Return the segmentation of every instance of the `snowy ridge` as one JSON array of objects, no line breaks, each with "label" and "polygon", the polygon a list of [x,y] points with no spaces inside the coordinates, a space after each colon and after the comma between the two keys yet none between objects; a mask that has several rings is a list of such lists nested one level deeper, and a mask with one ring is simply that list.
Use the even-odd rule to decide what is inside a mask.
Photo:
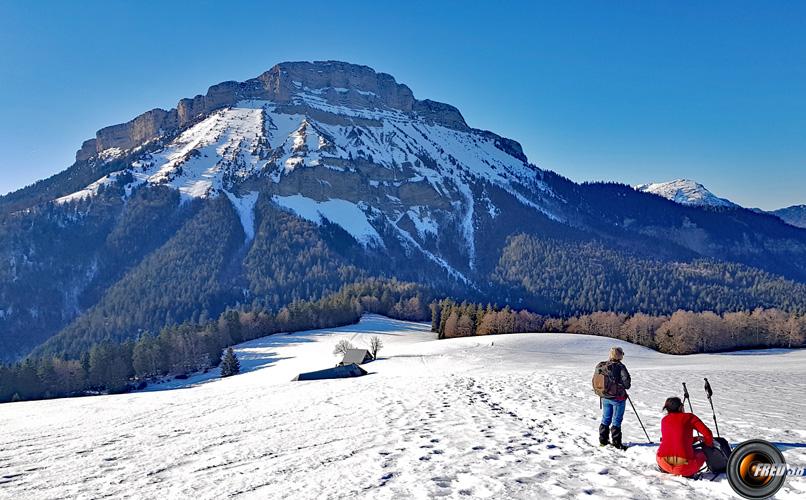
[{"label": "snowy ridge", "polygon": [[[681,381],[688,381],[694,411],[711,427],[710,407],[701,387],[704,376],[712,383],[720,432],[734,444],[754,437],[776,442],[790,465],[806,462],[803,394],[806,390],[806,350],[780,350],[681,356],[665,355],[619,340],[571,334],[520,334],[436,340],[428,325],[366,315],[358,325],[266,337],[235,346],[244,374],[219,380],[217,371],[148,388],[154,392],[15,403],[0,405],[0,457],[4,477],[0,496],[9,498],[102,497],[174,498],[200,500],[226,497],[295,499],[492,498],[705,498],[723,500],[736,498],[723,475],[714,481],[694,481],[662,474],[655,467],[656,446],[648,446],[634,413],[628,408],[623,427],[625,442],[636,444],[624,453],[597,447],[598,399],[590,389],[590,372],[614,344],[622,347],[633,380],[632,399],[653,441],[659,440],[662,401],[679,391]],[[341,339],[363,348],[374,334],[385,343],[378,360],[363,366],[371,375],[354,379],[290,382],[297,373],[334,366],[333,346]],[[794,499],[806,496],[806,481],[790,477],[776,498]],[[758,393],[748,413],[747,390],[760,382],[774,386],[776,391]]]},{"label": "snowy ridge", "polygon": [[806,205],[796,205],[793,206],[777,210],[770,212],[791,225],[802,228],[806,228]]},{"label": "snowy ridge", "polygon": [[118,176],[124,172],[116,172],[105,176],[92,183],[81,190],[56,199],[55,202],[60,204],[83,200],[89,197],[96,196],[103,187],[113,185],[117,180]]},{"label": "snowy ridge", "polygon": [[733,207],[739,207],[736,204],[726,199],[718,197],[705,188],[703,185],[688,179],[678,179],[676,180],[667,182],[643,184],[635,186],[636,190],[655,194],[663,197],[680,204],[692,206]]},{"label": "snowy ridge", "polygon": [[162,150],[147,155],[132,163],[132,171],[138,181],[153,184],[164,184],[179,190],[184,197],[204,197],[231,185],[235,180],[247,177],[260,165],[260,158],[252,152],[257,151],[263,138],[263,118],[261,108],[228,108],[215,113],[182,133]]},{"label": "snowy ridge", "polygon": [[[345,160],[357,158],[366,158],[383,167],[400,170],[402,165],[410,165],[420,177],[438,188],[443,188],[454,179],[468,181],[479,178],[508,189],[518,185],[549,193],[549,188],[540,181],[539,170],[497,148],[494,139],[476,133],[453,130],[443,126],[416,121],[400,113],[389,111],[368,112],[366,116],[378,120],[378,126],[360,125],[334,125],[315,121],[304,115],[274,112],[272,102],[241,101],[238,106],[221,110],[189,128],[159,151],[145,155],[131,164],[131,170],[140,182],[164,184],[177,189],[186,197],[206,197],[225,186],[227,177],[243,178],[274,164],[282,166],[281,173],[288,173],[298,166],[318,166],[323,158]],[[424,155],[440,163],[436,168],[423,165],[421,159]],[[392,181],[397,183],[417,181],[417,176]],[[345,108],[338,110],[348,116],[356,116]],[[268,159],[261,156],[268,152],[272,154]]]}]

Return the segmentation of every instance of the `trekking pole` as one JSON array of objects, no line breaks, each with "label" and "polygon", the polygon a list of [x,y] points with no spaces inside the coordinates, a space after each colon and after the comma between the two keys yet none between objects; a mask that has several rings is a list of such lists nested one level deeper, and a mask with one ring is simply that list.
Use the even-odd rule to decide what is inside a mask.
[{"label": "trekking pole", "polygon": [[627,394],[627,398],[630,403],[633,410],[644,432],[649,443],[650,444],[654,444],[648,434],[632,401],[629,395],[630,394]]},{"label": "trekking pole", "polygon": [[[688,400],[689,407],[690,409],[690,413],[694,413],[689,393],[688,392],[687,387],[685,382],[682,382],[682,383],[684,390],[684,399],[683,397],[684,405],[686,400]],[[695,430],[698,436],[701,436],[700,432]]]},{"label": "trekking pole", "polygon": [[682,382],[682,383],[684,390],[684,399],[683,397],[684,404],[687,399],[688,401],[689,406],[690,410],[690,413],[694,414],[693,410],[689,393],[685,382]]},{"label": "trekking pole", "polygon": [[721,437],[719,431],[717,420],[714,407],[712,400],[713,391],[709,382],[707,378],[704,378],[705,383],[704,388],[711,407],[712,409],[712,413],[715,426],[716,434],[717,432],[717,437]]}]

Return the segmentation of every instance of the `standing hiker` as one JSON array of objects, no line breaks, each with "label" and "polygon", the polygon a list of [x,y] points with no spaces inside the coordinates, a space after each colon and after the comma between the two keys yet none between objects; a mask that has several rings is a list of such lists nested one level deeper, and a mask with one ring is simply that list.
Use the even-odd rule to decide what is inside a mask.
[{"label": "standing hiker", "polygon": [[658,466],[665,472],[686,477],[691,477],[697,474],[706,461],[706,454],[703,449],[694,450],[694,442],[700,439],[693,436],[693,431],[697,430],[702,436],[703,445],[710,448],[714,445],[713,435],[709,428],[694,414],[685,412],[682,400],[678,397],[671,397],[666,400],[663,410],[668,414],[662,419],[661,427],[662,436],[656,459]]},{"label": "standing hiker", "polygon": [[593,378],[593,389],[600,398],[600,403],[602,407],[602,418],[599,428],[599,442],[601,447],[611,443],[614,447],[623,450],[627,449],[622,442],[622,435],[621,426],[626,406],[627,394],[626,390],[631,387],[631,380],[629,372],[622,362],[624,355],[622,348],[618,347],[610,348],[609,360],[597,364]]}]

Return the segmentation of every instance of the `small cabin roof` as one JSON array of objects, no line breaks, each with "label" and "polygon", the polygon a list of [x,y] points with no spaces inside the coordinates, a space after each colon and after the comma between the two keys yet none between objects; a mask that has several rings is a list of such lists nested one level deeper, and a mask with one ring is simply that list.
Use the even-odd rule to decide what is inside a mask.
[{"label": "small cabin roof", "polygon": [[365,362],[370,357],[368,350],[364,349],[347,349],[341,362],[341,364],[345,365],[352,364],[361,364]]}]

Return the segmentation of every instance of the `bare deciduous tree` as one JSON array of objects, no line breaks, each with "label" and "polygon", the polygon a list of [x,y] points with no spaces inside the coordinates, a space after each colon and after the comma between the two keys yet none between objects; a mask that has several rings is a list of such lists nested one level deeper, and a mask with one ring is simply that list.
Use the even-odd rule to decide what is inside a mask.
[{"label": "bare deciduous tree", "polygon": [[377,359],[377,355],[383,346],[383,343],[380,337],[376,336],[371,336],[369,343],[369,352],[373,359]]},{"label": "bare deciduous tree", "polygon": [[456,312],[452,312],[448,318],[445,324],[444,331],[444,337],[447,338],[457,337],[457,325],[459,317]]},{"label": "bare deciduous tree", "polygon": [[673,314],[657,316],[639,313],[632,315],[607,311],[583,314],[566,319],[546,317],[525,310],[515,311],[507,307],[499,311],[488,305],[486,309],[479,304],[460,304],[447,300],[434,304],[432,327],[436,329],[440,338],[445,338],[535,331],[562,332],[603,336],[625,340],[672,354],[688,354],[750,348],[789,347],[803,347],[806,342],[806,315],[774,309],[757,308],[751,311],[728,312],[720,314],[709,311],[695,311],[677,310]]},{"label": "bare deciduous tree", "polygon": [[348,349],[352,349],[355,347],[348,341],[344,339],[338,341],[334,349],[333,354],[337,356],[340,355],[344,355]]},{"label": "bare deciduous tree", "polygon": [[474,324],[472,320],[469,315],[463,314],[459,317],[457,322],[456,329],[456,335],[460,337],[471,336],[474,334]]}]

